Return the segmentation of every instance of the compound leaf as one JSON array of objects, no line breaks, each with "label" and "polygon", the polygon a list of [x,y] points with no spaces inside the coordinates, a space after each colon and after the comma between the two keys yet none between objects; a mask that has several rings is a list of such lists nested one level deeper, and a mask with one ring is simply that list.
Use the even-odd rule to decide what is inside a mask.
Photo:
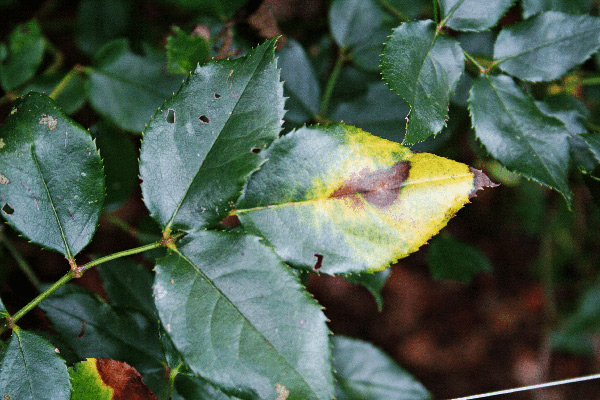
[{"label": "compound leaf", "polygon": [[503,28],[497,38],[494,48],[494,57],[501,70],[520,79],[533,82],[554,80],[560,77],[574,67],[582,63],[600,48],[600,19],[587,15],[572,15],[560,12],[551,11],[542,13],[522,22]]},{"label": "compound leaf", "polygon": [[266,239],[284,261],[297,268],[328,273],[341,273],[382,270],[391,263],[415,251],[442,228],[453,215],[469,200],[469,196],[484,186],[493,185],[484,174],[465,165],[427,153],[414,154],[407,148],[399,144],[375,137],[357,128],[340,124],[302,128],[277,140],[264,154],[270,160],[249,179],[245,193],[236,206],[236,213],[245,229]]},{"label": "compound leaf", "polygon": [[301,286],[293,272],[266,246],[256,237],[228,232],[212,231],[199,231],[186,236],[177,243],[179,251],[172,251],[164,258],[159,260],[156,269],[155,300],[163,326],[192,371],[229,393],[244,398],[276,399],[329,399],[333,397],[333,379],[331,370],[327,328],[325,318],[318,305]]},{"label": "compound leaf", "polygon": [[461,31],[482,31],[490,28],[495,25],[498,21],[506,12],[516,0],[493,0],[484,2],[480,0],[440,0],[439,2],[443,18],[448,18],[445,25],[453,29]]},{"label": "compound leaf", "polygon": [[424,400],[432,397],[422,384],[406,371],[400,367],[394,360],[382,351],[371,344],[357,339],[337,335],[332,338],[334,349],[334,355],[333,364],[336,371],[336,399],[341,400],[376,400],[380,399],[399,400]]},{"label": "compound leaf", "polygon": [[42,61],[45,45],[45,41],[38,24],[34,19],[16,27],[8,36],[6,45],[7,53],[7,58],[0,63],[0,81],[4,90],[9,91],[23,84],[33,77]]},{"label": "compound leaf", "polygon": [[0,129],[0,197],[4,217],[8,223],[33,242],[61,253],[69,258],[75,255],[89,243],[95,231],[104,199],[104,178],[101,160],[89,132],[69,118],[51,98],[37,93],[30,93],[15,103],[11,113]]},{"label": "compound leaf", "polygon": [[275,40],[271,40],[251,51],[246,57],[209,63],[196,69],[175,96],[166,102],[149,123],[141,148],[140,167],[144,200],[151,213],[165,231],[175,229],[188,231],[216,224],[227,214],[234,202],[239,196],[247,176],[266,160],[253,152],[258,152],[276,138],[281,128],[283,113],[283,90],[274,56]]},{"label": "compound leaf", "polygon": [[0,394],[6,399],[37,400],[69,399],[71,386],[67,369],[65,362],[57,353],[54,346],[38,335],[16,328],[13,332],[12,336],[0,355]]},{"label": "compound leaf", "polygon": [[547,115],[539,109],[532,98],[527,94],[508,76],[481,76],[475,79],[469,99],[469,106],[476,135],[486,148],[488,152],[510,170],[516,172],[558,191],[570,205],[571,195],[567,180],[570,156],[569,151],[569,132],[564,123],[558,119]]},{"label": "compound leaf", "polygon": [[439,36],[434,22],[429,20],[404,23],[394,30],[384,48],[381,61],[383,79],[394,91],[405,99],[411,106],[404,143],[413,144],[424,140],[428,137],[441,131],[447,118],[449,99],[457,84],[464,69],[464,55],[458,42],[451,38]]}]

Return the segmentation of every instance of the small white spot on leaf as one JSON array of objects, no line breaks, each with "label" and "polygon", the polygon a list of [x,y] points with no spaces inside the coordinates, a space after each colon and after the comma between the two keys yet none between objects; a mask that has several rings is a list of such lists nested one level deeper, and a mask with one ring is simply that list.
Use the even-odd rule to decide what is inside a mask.
[{"label": "small white spot on leaf", "polygon": [[10,113],[10,115],[11,115],[15,114],[18,110],[16,107],[14,109],[13,107]]},{"label": "small white spot on leaf", "polygon": [[44,125],[48,126],[49,129],[52,130],[56,129],[57,125],[57,119],[50,115],[42,114],[42,115],[39,122],[40,125]]}]

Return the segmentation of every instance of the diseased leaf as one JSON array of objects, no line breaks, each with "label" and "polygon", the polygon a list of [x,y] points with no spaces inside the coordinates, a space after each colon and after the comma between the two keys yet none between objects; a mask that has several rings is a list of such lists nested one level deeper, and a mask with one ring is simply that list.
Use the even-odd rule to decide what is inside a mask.
[{"label": "diseased leaf", "polygon": [[378,311],[381,312],[383,308],[383,300],[382,291],[386,281],[390,273],[390,268],[385,270],[372,273],[367,272],[359,274],[351,274],[344,277],[347,280],[352,283],[359,284],[365,287],[373,296],[376,302]]},{"label": "diseased leaf", "polygon": [[172,73],[187,73],[194,70],[198,63],[203,63],[209,60],[210,54],[210,49],[208,40],[195,32],[188,34],[178,27],[172,27],[173,34],[168,36],[166,47],[169,70]]},{"label": "diseased leaf", "polygon": [[406,371],[400,367],[394,360],[378,348],[367,342],[337,335],[332,338],[334,349],[333,365],[336,371],[336,399],[341,400],[411,400],[428,399],[432,397],[422,384]]},{"label": "diseased leaf", "polygon": [[89,55],[93,55],[99,51],[104,45],[112,40],[125,36],[132,26],[134,3],[126,0],[83,0],[78,4],[77,17],[75,24],[75,41],[78,47],[85,53]]},{"label": "diseased leaf", "polygon": [[444,127],[447,116],[449,99],[457,84],[464,69],[464,56],[460,45],[454,39],[438,35],[434,21],[429,20],[404,23],[394,30],[385,46],[381,61],[383,79],[392,89],[406,100],[411,106],[404,143],[413,144],[424,140],[428,137],[437,133]]},{"label": "diseased leaf", "polygon": [[0,204],[6,221],[30,240],[42,246],[56,251],[70,258],[80,252],[90,241],[96,229],[104,197],[104,178],[101,159],[89,133],[65,114],[51,98],[37,93],[31,93],[18,100],[0,129]]},{"label": "diseased leaf", "polygon": [[73,389],[71,400],[105,400],[117,399],[140,400],[157,400],[157,398],[144,383],[142,378],[138,372],[132,367],[126,363],[111,359],[99,358],[89,358],[85,361],[81,361],[68,370],[71,378]]},{"label": "diseased leaf", "polygon": [[35,400],[42,400],[69,399],[71,387],[65,362],[57,353],[52,345],[44,339],[32,333],[16,328],[6,346],[0,354],[0,394],[4,399]]},{"label": "diseased leaf", "polygon": [[[297,278],[259,238],[243,234],[215,231],[200,231],[186,236],[177,243],[178,249],[159,261],[156,268],[155,299],[162,323],[173,342],[192,371],[229,393],[239,397],[257,399],[329,399],[333,397],[333,379],[331,370],[327,329],[324,316],[317,304],[300,285]],[[278,395],[289,391],[288,397]]]},{"label": "diseased leaf", "polygon": [[85,86],[88,100],[95,111],[102,115],[121,128],[129,131],[140,132],[162,102],[171,95],[181,83],[182,77],[166,73],[166,62],[157,58],[148,55],[143,57],[132,53],[126,40],[120,39],[109,43],[100,50],[94,58],[92,68]]},{"label": "diseased leaf", "polygon": [[461,31],[482,31],[493,27],[512,5],[517,0],[493,0],[489,1],[473,0],[439,0],[441,10],[441,14],[444,19],[448,18],[445,25],[453,29]]},{"label": "diseased leaf", "polygon": [[35,20],[31,20],[18,26],[8,35],[6,45],[6,58],[0,62],[0,81],[3,89],[7,92],[23,84],[33,77],[42,61],[45,45],[45,41],[38,24]]},{"label": "diseased leaf", "polygon": [[225,217],[240,194],[247,176],[266,161],[256,153],[276,139],[281,128],[283,113],[283,91],[274,57],[274,39],[252,50],[246,57],[209,63],[196,69],[176,95],[166,102],[151,120],[145,133],[140,155],[140,169],[144,202],[164,231],[177,230],[189,231],[215,225]]},{"label": "diseased leaf", "polygon": [[483,272],[492,272],[492,267],[491,263],[485,254],[478,248],[466,243],[460,241],[451,236],[439,236],[432,239],[428,249],[427,260],[433,279],[445,279],[454,280],[466,283],[470,282],[474,275]]},{"label": "diseased leaf", "polygon": [[587,15],[572,15],[560,12],[551,11],[540,14],[522,22],[503,28],[497,38],[494,49],[494,57],[500,68],[505,72],[523,80],[535,82],[552,80],[557,79],[576,66],[582,63],[600,48],[600,19]]},{"label": "diseased leaf", "polygon": [[127,362],[143,375],[144,381],[155,393],[159,393],[168,383],[168,376],[165,375],[163,354],[156,321],[138,312],[113,308],[91,293],[73,285],[65,285],[39,305],[50,320],[55,331],[76,355],[80,359],[94,357],[109,358]]},{"label": "diseased leaf", "polygon": [[297,268],[322,272],[329,274],[380,270],[399,259],[415,251],[444,226],[450,217],[469,201],[469,196],[484,186],[494,186],[484,174],[465,165],[427,153],[414,154],[407,148],[396,143],[375,137],[357,128],[340,124],[302,128],[277,140],[263,155],[270,160],[253,174],[247,185],[246,190],[236,207],[236,212],[244,228],[254,234],[264,237],[284,261]]},{"label": "diseased leaf", "polygon": [[521,1],[524,18],[528,18],[533,15],[545,11],[560,11],[573,14],[582,14],[589,11],[593,4],[593,0],[523,0]]},{"label": "diseased leaf", "polygon": [[570,205],[571,195],[567,180],[569,165],[569,133],[564,123],[558,119],[544,114],[536,105],[533,99],[528,95],[508,76],[480,76],[474,81],[469,100],[469,106],[476,135],[488,152],[510,170],[558,191]]}]

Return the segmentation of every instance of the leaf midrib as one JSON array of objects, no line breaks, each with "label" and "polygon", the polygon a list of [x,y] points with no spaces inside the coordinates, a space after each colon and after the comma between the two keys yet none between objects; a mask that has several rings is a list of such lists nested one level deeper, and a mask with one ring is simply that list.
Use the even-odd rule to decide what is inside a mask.
[{"label": "leaf midrib", "polygon": [[26,376],[27,374],[27,380],[29,388],[32,397],[32,399],[34,394],[33,383],[29,373],[28,372],[27,363],[24,350],[23,349],[23,345],[21,340],[21,336],[20,336],[18,331],[15,331],[15,336],[16,334],[19,344],[19,350],[23,359],[23,363],[25,366],[25,370],[27,371]]}]

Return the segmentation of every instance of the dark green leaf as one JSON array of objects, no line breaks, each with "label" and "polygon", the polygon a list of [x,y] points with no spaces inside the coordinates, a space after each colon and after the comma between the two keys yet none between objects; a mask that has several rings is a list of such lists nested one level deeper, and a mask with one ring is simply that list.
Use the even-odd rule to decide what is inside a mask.
[{"label": "dark green leaf", "polygon": [[13,332],[7,346],[0,355],[0,393],[5,399],[22,400],[44,400],[69,399],[71,386],[65,361],[58,355],[55,348],[46,340],[32,333],[16,328]]},{"label": "dark green leaf", "polygon": [[453,29],[461,31],[482,31],[493,27],[512,5],[516,0],[492,0],[488,1],[474,0],[439,0],[441,11],[443,19],[448,18],[445,25]]},{"label": "dark green leaf", "polygon": [[597,167],[597,169],[594,174],[590,173],[586,173],[582,174],[584,181],[590,192],[594,201],[599,208],[600,206],[600,174]]},{"label": "dark green leaf", "polygon": [[336,371],[336,395],[338,400],[409,400],[430,399],[431,395],[413,376],[397,365],[393,359],[370,343],[337,335],[332,338],[334,349],[334,355],[333,364]]},{"label": "dark green leaf", "polygon": [[466,283],[470,282],[474,275],[483,272],[492,272],[492,267],[491,263],[485,254],[478,248],[466,243],[460,241],[451,236],[446,235],[433,238],[429,246],[427,257],[427,261],[432,275],[434,279],[444,279],[455,280]]},{"label": "dark green leaf", "polygon": [[176,230],[193,230],[216,224],[227,215],[234,202],[239,196],[247,176],[266,161],[256,153],[274,140],[280,131],[284,112],[283,89],[274,57],[274,39],[252,50],[246,57],[234,60],[214,61],[198,68],[175,95],[165,103],[150,122],[142,143],[140,167],[144,200],[151,213],[165,231]]},{"label": "dark green leaf", "polygon": [[596,133],[594,134],[589,134],[581,135],[582,139],[585,141],[593,155],[594,155],[596,161],[600,163],[600,134]]},{"label": "dark green leaf", "polygon": [[358,97],[353,101],[339,104],[333,114],[332,119],[356,126],[366,131],[383,138],[398,142],[402,141],[404,135],[405,117],[410,110],[405,101],[390,90],[382,81],[368,85],[368,91],[365,95]]},{"label": "dark green leaf", "polygon": [[249,0],[225,0],[227,1],[219,0],[162,0],[164,3],[176,5],[185,9],[191,10],[196,12],[200,15],[206,15],[216,17],[224,20],[232,17],[238,9],[245,5]]},{"label": "dark green leaf", "polygon": [[[289,400],[330,399],[333,395],[333,379],[331,371],[327,329],[324,316],[316,302],[303,290],[296,277],[259,238],[235,233],[212,231],[200,231],[184,237],[178,244],[179,252],[172,252],[158,262],[156,270],[155,293],[156,304],[163,325],[186,362],[194,372],[230,393],[240,397],[266,399],[285,398]],[[280,395],[289,390],[289,398]]]},{"label": "dark green leaf", "polygon": [[387,269],[382,271],[371,273],[351,274],[343,277],[350,282],[364,286],[373,296],[376,302],[378,310],[381,312],[383,307],[383,301],[382,290],[389,275],[391,270]]},{"label": "dark green leaf", "polygon": [[134,3],[126,0],[83,0],[79,3],[75,28],[75,40],[79,48],[86,54],[91,55],[97,52],[107,43],[112,40],[125,36],[133,21],[132,16],[133,7]]},{"label": "dark green leaf", "polygon": [[[63,110],[66,113],[70,115],[79,110],[85,104],[85,97],[84,80],[81,74],[76,73],[66,84],[62,90],[54,99]],[[24,95],[32,91],[43,93],[50,95],[52,92],[65,76],[65,73],[50,73],[34,77],[29,83],[20,93]]]},{"label": "dark green leaf", "polygon": [[160,393],[167,383],[163,363],[162,347],[159,339],[157,323],[140,313],[126,310],[116,310],[91,293],[73,285],[65,285],[39,305],[52,323],[54,330],[64,342],[68,344],[80,360],[92,357],[97,358],[109,358],[126,362],[138,370],[144,378],[144,382],[156,393]]},{"label": "dark green leaf", "polygon": [[6,44],[7,56],[0,65],[0,79],[2,87],[5,91],[9,91],[23,84],[33,77],[42,61],[45,45],[45,41],[38,24],[34,19],[28,22],[18,26],[8,35]]},{"label": "dark green leaf", "polygon": [[116,40],[106,45],[94,58],[93,65],[86,84],[86,90],[88,99],[93,108],[100,114],[105,116],[115,124],[123,129],[136,132],[141,132],[148,121],[162,102],[174,92],[181,83],[181,77],[166,73],[166,62],[150,56],[142,57],[131,52],[126,40]]},{"label": "dark green leaf", "polygon": [[510,170],[525,176],[560,192],[570,205],[571,195],[567,180],[569,165],[569,133],[564,123],[543,113],[536,105],[533,99],[522,90],[509,76],[479,76],[474,82],[469,100],[469,107],[472,117],[476,135],[490,153]]},{"label": "dark green leaf", "polygon": [[129,136],[118,130],[110,124],[101,120],[97,125],[91,128],[104,163],[105,169],[107,194],[105,201],[105,210],[111,211],[119,208],[129,198],[139,181],[137,168],[138,164],[138,154]]},{"label": "dark green leaf", "polygon": [[95,231],[104,198],[104,178],[101,159],[89,133],[65,114],[52,99],[37,93],[32,93],[15,102],[10,115],[0,129],[0,201],[4,217],[8,223],[33,242],[64,254],[68,258],[75,255],[89,243]]},{"label": "dark green leaf", "polygon": [[405,20],[417,19],[424,15],[431,15],[432,9],[432,2],[428,0],[378,0],[378,3],[382,5],[384,9],[390,9],[389,13],[396,16],[398,19]]},{"label": "dark green leaf", "polygon": [[383,78],[390,88],[403,97],[411,106],[404,143],[413,144],[424,140],[428,137],[441,131],[447,118],[447,109],[450,96],[455,89],[464,68],[464,57],[460,45],[453,39],[437,35],[435,22],[429,20],[404,23],[394,31],[385,46],[381,61]]},{"label": "dark green leaf", "polygon": [[572,15],[553,11],[549,11],[538,15],[522,22],[503,28],[495,42],[494,57],[502,70],[520,79],[530,81],[549,81],[559,78],[574,67],[582,63],[600,48],[600,18],[584,15]]},{"label": "dark green leaf", "polygon": [[187,73],[195,69],[198,63],[204,63],[209,60],[210,54],[210,49],[208,40],[200,35],[194,33],[188,34],[178,27],[172,26],[173,34],[168,36],[166,46],[169,69],[171,73]]},{"label": "dark green leaf", "polygon": [[157,316],[152,293],[153,274],[143,266],[128,258],[124,258],[105,263],[97,267],[101,277],[110,302],[114,307],[139,311],[143,313],[150,319]]},{"label": "dark green leaf", "polygon": [[176,391],[176,395],[172,397],[175,400],[181,399],[190,400],[206,399],[215,400],[234,400],[239,398],[231,396],[225,394],[199,378],[186,374],[178,374],[174,382]]},{"label": "dark green leaf", "polygon": [[292,39],[288,39],[286,46],[278,52],[278,65],[281,69],[281,78],[284,82],[284,95],[289,98],[285,104],[288,111],[285,115],[286,121],[291,121],[297,123],[302,123],[310,121],[319,113],[320,99],[320,87],[315,72],[302,47],[299,43]]},{"label": "dark green leaf", "polygon": [[328,126],[305,127],[282,137],[263,153],[268,160],[249,180],[244,194],[236,206],[236,213],[245,229],[266,239],[284,261],[299,269],[319,271],[329,274],[382,270],[390,264],[415,251],[442,228],[476,191],[485,186],[495,186],[482,173],[463,164],[426,153],[413,154],[409,149],[393,142],[378,138],[354,127],[339,124]]},{"label": "dark green leaf", "polygon": [[329,11],[329,22],[332,35],[339,47],[346,48],[351,48],[359,45],[373,35],[383,20],[384,13],[374,0],[334,0]]},{"label": "dark green leaf", "polygon": [[593,0],[522,0],[523,17],[527,18],[543,11],[561,11],[574,14],[582,14],[588,12],[593,4]]}]

